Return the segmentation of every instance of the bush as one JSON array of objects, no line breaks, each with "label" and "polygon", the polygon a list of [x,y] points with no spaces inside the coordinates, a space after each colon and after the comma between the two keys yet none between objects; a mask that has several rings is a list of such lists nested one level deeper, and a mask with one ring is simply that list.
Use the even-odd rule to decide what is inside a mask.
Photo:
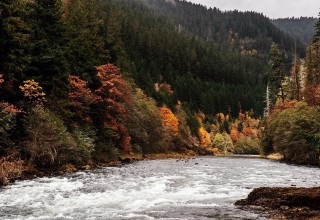
[{"label": "bush", "polygon": [[27,135],[24,142],[27,153],[30,155],[30,162],[33,162],[37,165],[46,166],[54,164],[58,158],[58,156],[62,159],[66,158],[59,153],[64,150],[70,148],[75,148],[76,144],[74,140],[61,120],[51,112],[47,109],[40,107],[33,107],[26,117],[25,124],[26,133]]},{"label": "bush", "polygon": [[13,133],[16,129],[17,122],[16,117],[19,112],[14,106],[10,105],[7,103],[0,103],[0,155],[8,153],[3,151],[7,151],[9,147],[10,148],[14,147],[15,143],[14,138],[11,137]]},{"label": "bush", "polygon": [[132,99],[132,103],[129,110],[128,115],[128,119],[126,125],[128,127],[129,133],[132,138],[132,144],[137,145],[141,147],[143,153],[157,153],[170,151],[172,145],[172,138],[168,130],[162,126],[162,119],[158,108],[155,101],[151,98],[147,97],[141,89],[136,89],[133,95]]},{"label": "bush", "polygon": [[212,143],[213,146],[211,147],[218,148],[219,150],[219,151],[224,153],[225,154],[229,153],[233,151],[233,144],[231,138],[228,134],[224,132],[225,133],[218,133],[215,137]]},{"label": "bush", "polygon": [[94,145],[95,139],[94,140],[95,134],[93,131],[88,131],[76,130],[72,133],[72,137],[76,144],[72,144],[68,146],[69,147],[63,149],[62,155],[64,155],[65,159],[65,163],[83,164],[89,161],[92,157],[92,153],[94,152],[95,148],[95,143]]},{"label": "bush", "polygon": [[10,160],[8,156],[7,158],[0,158],[0,186],[3,185],[7,185],[11,180],[21,176],[21,174],[23,170],[24,169],[22,163],[24,162],[20,160]]},{"label": "bush", "polygon": [[272,115],[267,135],[271,137],[276,151],[282,153],[286,161],[299,164],[310,164],[315,165],[319,164],[320,133],[320,106],[309,107],[305,102],[301,102],[294,107]]},{"label": "bush", "polygon": [[245,136],[238,139],[237,142],[234,147],[233,152],[235,154],[243,154],[256,155],[260,154],[260,146],[259,139],[251,137],[252,136]]},{"label": "bush", "polygon": [[91,156],[94,150],[95,133],[92,131],[86,131],[76,130],[71,133],[67,129],[62,120],[47,109],[40,107],[34,107],[28,114],[25,121],[26,137],[24,142],[26,151],[31,156],[29,161],[41,166],[50,166],[56,164],[61,165],[69,163],[80,164],[85,163],[91,159]]}]

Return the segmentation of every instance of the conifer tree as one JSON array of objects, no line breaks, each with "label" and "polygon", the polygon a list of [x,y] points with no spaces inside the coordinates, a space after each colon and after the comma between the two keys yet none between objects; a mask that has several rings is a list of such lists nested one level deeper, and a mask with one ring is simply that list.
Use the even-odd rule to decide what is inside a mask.
[{"label": "conifer tree", "polygon": [[32,30],[28,22],[28,17],[30,14],[31,9],[30,6],[30,1],[16,0],[17,1],[7,0],[2,0],[0,3],[0,72],[5,73],[8,78],[13,78],[17,81],[21,81],[24,72],[27,66],[29,65],[31,57],[29,52],[30,48],[30,37]]},{"label": "conifer tree", "polygon": [[270,89],[270,94],[271,104],[273,107],[278,98],[279,96],[283,102],[285,98],[284,89],[282,84],[282,80],[283,82],[285,76],[284,57],[283,53],[280,51],[277,44],[273,44],[270,51],[271,55],[270,64],[270,69],[269,73],[268,78]]},{"label": "conifer tree", "polygon": [[68,95],[68,85],[67,68],[65,56],[65,28],[61,20],[61,4],[60,0],[34,0],[34,9],[32,28],[33,26],[34,33],[32,37],[32,61],[28,70],[27,77],[32,78],[39,82],[44,88],[49,97],[60,98],[66,99]]},{"label": "conifer tree", "polygon": [[320,41],[320,14],[319,12],[319,17],[317,22],[315,26],[316,32],[316,33],[313,39],[313,43],[317,43],[315,42]]},{"label": "conifer tree", "polygon": [[93,0],[79,0],[75,1],[69,0],[63,0],[63,22],[65,23],[67,30],[66,35],[69,40],[67,44],[68,48],[67,53],[67,58],[69,65],[70,73],[80,76],[88,81],[92,81],[92,76],[95,75],[96,67],[109,62],[109,55],[104,41],[103,22],[102,18],[98,16],[99,8],[97,1]]}]

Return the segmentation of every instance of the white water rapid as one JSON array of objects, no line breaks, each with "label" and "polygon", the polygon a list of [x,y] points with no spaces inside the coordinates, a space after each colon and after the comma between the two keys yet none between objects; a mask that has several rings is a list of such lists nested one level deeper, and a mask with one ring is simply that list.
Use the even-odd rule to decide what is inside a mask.
[{"label": "white water rapid", "polygon": [[195,159],[185,160],[162,160],[137,162],[119,167],[110,167],[67,175],[61,177],[43,178],[18,182],[10,186],[0,189],[0,219],[19,219],[23,220],[40,219],[86,219],[97,220],[108,219],[112,220],[123,219],[191,219],[197,220],[206,219],[265,219],[262,215],[252,213],[238,209],[233,205],[236,200],[244,198],[256,187],[269,186],[304,186],[311,187],[320,185],[320,169],[300,166],[293,166],[263,159],[228,158],[212,157],[200,157]]}]

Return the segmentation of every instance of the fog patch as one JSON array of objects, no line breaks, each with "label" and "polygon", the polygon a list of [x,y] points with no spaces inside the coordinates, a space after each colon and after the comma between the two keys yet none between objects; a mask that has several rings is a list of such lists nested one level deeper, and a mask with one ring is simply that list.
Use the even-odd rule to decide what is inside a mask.
[{"label": "fog patch", "polygon": [[174,5],[176,5],[176,1],[174,0],[166,0],[166,3],[170,3]]}]

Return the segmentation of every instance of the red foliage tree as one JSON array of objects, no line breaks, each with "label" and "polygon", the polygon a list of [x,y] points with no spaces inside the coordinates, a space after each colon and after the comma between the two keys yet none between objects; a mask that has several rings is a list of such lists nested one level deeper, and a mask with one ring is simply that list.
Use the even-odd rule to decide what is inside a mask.
[{"label": "red foliage tree", "polygon": [[83,80],[82,80],[77,76],[69,75],[69,80],[70,88],[69,95],[68,95],[70,103],[76,116],[80,118],[83,122],[88,122],[88,123],[92,121],[91,117],[89,115],[90,108],[89,106],[94,100],[94,95],[92,91],[87,87],[87,82]]},{"label": "red foliage tree", "polygon": [[283,102],[281,101],[282,102],[277,102],[273,110],[273,113],[279,112],[283,111],[287,109],[293,108],[297,105],[298,101],[296,100],[287,100]]},{"label": "red foliage tree", "polygon": [[119,68],[111,64],[107,64],[97,67],[98,72],[97,77],[101,85],[98,89],[95,90],[95,102],[102,104],[105,110],[102,116],[106,119],[104,125],[107,128],[111,128],[113,132],[116,139],[120,141],[121,149],[129,153],[130,149],[130,137],[124,124],[127,119],[127,110],[126,106],[130,103],[130,88],[128,84],[124,78]]},{"label": "red foliage tree", "polygon": [[316,86],[313,86],[315,87],[310,86],[305,89],[305,97],[308,104],[312,106],[316,105],[320,105],[320,85]]}]

